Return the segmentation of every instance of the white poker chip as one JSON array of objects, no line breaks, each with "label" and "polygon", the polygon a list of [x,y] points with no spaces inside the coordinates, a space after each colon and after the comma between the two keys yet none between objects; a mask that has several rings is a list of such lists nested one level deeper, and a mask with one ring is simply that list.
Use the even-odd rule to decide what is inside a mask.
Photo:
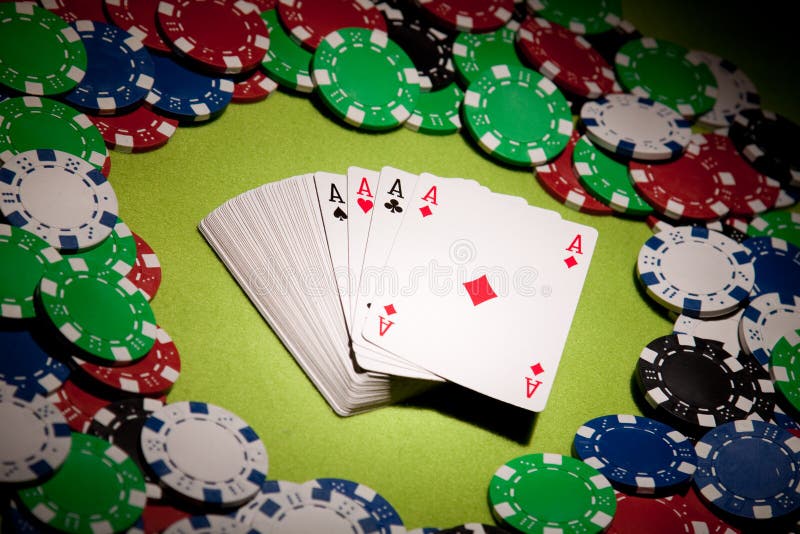
[{"label": "white poker chip", "polygon": [[691,123],[666,105],[630,94],[611,94],[596,100],[587,102],[581,107],[580,117],[586,128],[586,133],[592,141],[605,149],[624,157],[645,160],[665,160],[681,155],[689,143],[692,134]]},{"label": "white poker chip", "polygon": [[760,98],[754,84],[746,74],[729,61],[705,51],[693,51],[694,56],[707,65],[715,78],[717,83],[717,99],[711,110],[698,117],[698,123],[711,128],[726,127],[732,123],[734,118],[741,110],[760,106]]},{"label": "white poker chip", "polygon": [[721,342],[725,350],[733,356],[737,355],[742,351],[739,339],[739,323],[745,310],[741,309],[730,315],[717,318],[703,319],[691,317],[687,315],[680,315],[676,320],[673,327],[673,334],[682,334]]},{"label": "white poker chip", "polygon": [[248,501],[256,494],[266,478],[268,467],[268,456],[264,445],[254,430],[243,420],[224,408],[201,402],[176,402],[157,410],[145,421],[141,436],[141,446],[145,461],[162,482],[175,491],[198,502],[219,505],[238,505]]},{"label": "white poker chip", "polygon": [[637,261],[637,274],[648,295],[661,305],[675,312],[702,318],[716,317],[733,312],[750,293],[754,282],[754,270],[752,257],[742,245],[722,234],[701,227],[682,226],[660,232],[647,240],[640,250]]},{"label": "white poker chip", "polygon": [[768,368],[772,347],[783,337],[800,328],[800,296],[777,293],[767,293],[753,299],[743,313],[739,328],[739,337],[741,345],[745,351],[755,357],[764,368]]},{"label": "white poker chip", "polygon": [[63,251],[77,251],[94,246],[110,235],[118,219],[118,202],[114,190],[103,174],[88,162],[75,155],[58,150],[40,149],[22,152],[9,159],[0,170],[0,210],[10,224],[24,229],[42,238],[54,247]]},{"label": "white poker chip", "polygon": [[245,530],[236,520],[233,516],[208,514],[195,516],[182,519],[174,523],[164,530],[162,534],[244,534]]},{"label": "white poker chip", "polygon": [[61,412],[51,403],[44,398],[0,382],[0,426],[3,430],[3,437],[0,441],[0,483],[16,483],[36,481],[50,475],[64,463],[71,448],[72,438],[71,430]]}]

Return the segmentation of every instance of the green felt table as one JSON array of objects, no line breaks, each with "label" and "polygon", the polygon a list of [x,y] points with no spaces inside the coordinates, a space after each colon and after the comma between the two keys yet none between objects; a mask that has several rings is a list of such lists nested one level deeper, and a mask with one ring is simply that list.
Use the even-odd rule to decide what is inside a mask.
[{"label": "green felt table", "polygon": [[[260,435],[269,451],[269,477],[299,481],[320,477],[342,477],[362,482],[382,492],[397,508],[409,528],[426,525],[443,527],[470,521],[492,522],[486,485],[497,467],[510,458],[533,452],[570,453],[573,434],[584,421],[607,413],[642,413],[634,398],[631,377],[640,351],[651,339],[671,332],[671,321],[636,287],[634,269],[638,249],[651,233],[644,220],[583,215],[563,206],[546,194],[528,169],[508,169],[492,162],[462,136],[428,137],[402,128],[385,134],[364,133],[347,128],[321,114],[307,98],[279,92],[260,103],[231,106],[217,121],[201,126],[181,128],[165,148],[149,153],[130,155],[113,152],[110,179],[119,197],[121,217],[151,244],[160,258],[165,279],[153,303],[158,323],[170,333],[182,353],[183,371],[168,400],[201,400],[224,406],[246,419]],[[534,416],[450,387],[406,403],[347,418],[334,414],[195,228],[202,217],[231,197],[269,181],[320,170],[343,173],[350,164],[377,169],[387,164],[410,171],[473,178],[497,192],[522,196],[532,204],[560,212],[564,218],[597,227],[599,240],[546,411]],[[746,71],[760,89],[764,105],[800,121],[800,101],[796,98],[800,78],[790,20],[769,12],[770,3],[624,1],[624,14],[646,35],[663,38],[728,57]]]}]

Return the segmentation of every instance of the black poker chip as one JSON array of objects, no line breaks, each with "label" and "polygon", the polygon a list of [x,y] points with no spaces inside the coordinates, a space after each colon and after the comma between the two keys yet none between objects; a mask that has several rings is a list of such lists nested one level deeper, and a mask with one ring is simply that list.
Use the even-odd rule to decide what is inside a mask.
[{"label": "black poker chip", "polygon": [[740,356],[732,355],[724,349],[721,342],[679,334],[672,334],[652,340],[641,352],[636,369],[636,381],[647,402],[663,420],[688,434],[697,435],[726,422],[743,419],[754,418],[767,420],[771,418],[775,400],[774,389],[768,378],[760,374]]},{"label": "black poker chip", "polygon": [[441,530],[440,529],[439,534],[511,534],[511,532],[500,527],[486,524],[474,523],[468,523]]},{"label": "black poker chip", "polygon": [[741,110],[734,119],[728,131],[730,139],[745,159],[759,172],[777,180],[783,185],[800,186],[800,126],[781,115],[759,108]]}]

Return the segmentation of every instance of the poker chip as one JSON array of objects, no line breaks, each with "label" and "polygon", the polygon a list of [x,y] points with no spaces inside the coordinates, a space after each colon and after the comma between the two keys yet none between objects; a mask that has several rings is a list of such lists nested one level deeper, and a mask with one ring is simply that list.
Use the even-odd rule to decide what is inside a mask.
[{"label": "poker chip", "polygon": [[644,531],[654,534],[695,533],[708,532],[706,523],[698,520],[686,503],[682,502],[679,495],[665,498],[639,497],[619,492],[616,494],[617,504],[617,511],[607,533],[612,534],[637,534]]},{"label": "poker chip", "polygon": [[412,529],[407,531],[407,534],[434,534],[441,531],[440,529],[433,527],[419,527],[421,528]]},{"label": "poker chip", "polygon": [[410,57],[417,69],[420,83],[421,91],[437,91],[449,87],[455,78],[455,72],[452,60],[452,46],[454,37],[451,33],[443,31],[432,26],[403,3],[383,2],[377,6],[383,13],[386,19],[389,38],[396,42]]},{"label": "poker chip", "polygon": [[595,533],[604,532],[611,522],[616,510],[616,502],[614,491],[605,476],[586,463],[569,457],[551,453],[527,454],[511,460],[499,467],[492,477],[489,488],[489,499],[494,515],[500,520],[514,528],[528,532],[544,532],[566,530],[574,532]]},{"label": "poker chip", "polygon": [[79,36],[61,18],[31,2],[0,2],[0,83],[22,93],[34,95],[48,95],[61,93],[74,87],[84,77],[87,65],[86,50]]},{"label": "poker chip", "polygon": [[362,521],[362,525],[371,524],[371,531],[386,534],[391,534],[400,530],[405,530],[403,522],[395,508],[381,495],[373,489],[363,484],[340,478],[319,478],[304,484],[315,489],[321,489],[327,491],[335,491],[345,495],[354,501],[368,513],[372,520]]},{"label": "poker chip", "polygon": [[729,315],[720,317],[701,319],[681,314],[675,321],[673,328],[673,333],[717,341],[721,342],[724,349],[732,355],[737,355],[742,351],[739,339],[739,324],[745,309],[740,309]]},{"label": "poker chip", "polygon": [[650,418],[622,414],[598,417],[586,422],[577,430],[573,443],[574,449],[580,459],[600,472],[613,484],[640,494],[651,494],[688,483],[696,470],[696,456],[693,445],[683,434],[665,424]]},{"label": "poker chip", "polygon": [[41,5],[61,18],[69,24],[78,20],[87,20],[105,23],[107,21],[103,6],[103,0],[40,0]]},{"label": "poker chip", "polygon": [[800,199],[800,191],[799,189],[787,186],[782,186],[775,204],[775,208],[781,209],[796,205]]},{"label": "poker chip", "polygon": [[0,382],[0,424],[9,432],[0,443],[0,482],[7,483],[33,482],[50,476],[64,463],[70,450],[72,439],[70,429],[61,413],[51,403],[31,392]]},{"label": "poker chip", "polygon": [[502,65],[498,65],[488,70],[469,86],[464,98],[463,111],[467,131],[485,152],[502,161],[516,166],[531,166],[540,165],[556,157],[567,145],[573,131],[570,109],[563,95],[552,82],[534,71],[524,68]]},{"label": "poker chip", "polygon": [[157,292],[161,284],[162,278],[162,270],[157,256],[151,247],[139,236],[132,232],[136,245],[137,255],[133,269],[128,274],[126,278],[138,288],[149,302],[151,301]]},{"label": "poker chip", "polygon": [[95,116],[89,117],[101,134],[107,146],[122,153],[141,152],[155,149],[165,145],[174,134],[178,125],[178,121],[170,118],[161,116],[144,106],[140,106],[130,112],[109,116]]},{"label": "poker chip", "polygon": [[196,61],[203,67],[216,73],[231,74],[252,70],[261,62],[270,44],[268,33],[260,17],[258,7],[248,2],[232,2],[225,0],[163,0],[158,4],[157,15],[158,26],[164,39],[177,53]]},{"label": "poker chip", "polygon": [[157,25],[157,10],[160,0],[104,0],[105,9],[113,23],[139,40],[147,47],[158,52],[169,52],[170,48],[161,37]]},{"label": "poker chip", "polygon": [[772,349],[769,363],[770,375],[776,387],[796,410],[800,410],[800,329],[790,330],[774,344]]},{"label": "poker chip", "polygon": [[0,380],[10,386],[16,387],[42,395],[46,395],[58,389],[70,375],[70,368],[55,359],[43,348],[40,337],[25,326],[12,325],[0,327],[0,344],[4,349],[0,356]]},{"label": "poker chip", "polygon": [[185,122],[203,122],[219,116],[231,101],[235,85],[230,79],[213,77],[190,70],[169,57],[153,55],[156,75],[152,89],[146,98],[146,102],[158,112]]},{"label": "poker chip", "polygon": [[241,531],[236,519],[226,515],[206,514],[184,518],[174,523],[164,530],[164,534],[239,534]]},{"label": "poker chip", "polygon": [[751,298],[768,293],[779,292],[790,294],[800,295],[800,248],[782,239],[763,236],[746,239],[742,244],[752,255],[755,274],[755,281],[750,294]]},{"label": "poker chip", "polygon": [[595,34],[610,30],[619,24],[622,13],[622,0],[577,1],[571,0],[527,0],[528,7],[539,15],[569,29],[576,34]]},{"label": "poker chip", "polygon": [[148,533],[161,533],[174,523],[186,518],[191,517],[191,513],[160,502],[156,503],[150,501],[146,505],[142,515],[145,531]]},{"label": "poker chip", "polygon": [[[65,532],[78,533],[108,531],[122,531],[133,525],[140,517],[146,501],[145,486],[141,473],[132,460],[120,449],[97,437],[76,433],[72,437],[72,446],[64,463],[52,478],[38,486],[19,490],[18,495],[23,505],[42,523]],[[79,488],[91,488],[91,491],[79,491]]]},{"label": "poker chip", "polygon": [[81,20],[71,23],[86,47],[87,67],[85,75],[78,85],[63,96],[68,103],[96,114],[108,115],[130,107],[142,101],[152,87],[154,79],[154,66],[148,51],[137,38],[113,25],[90,21]]},{"label": "poker chip", "polygon": [[80,157],[58,150],[30,150],[11,157],[0,169],[0,194],[4,199],[0,210],[9,223],[39,236],[52,246],[64,251],[77,251],[96,245],[109,235],[117,221],[118,203],[114,190],[101,172]]},{"label": "poker chip", "polygon": [[79,358],[74,358],[75,363],[86,373],[96,380],[117,390],[142,395],[150,395],[163,393],[172,387],[179,377],[181,368],[181,360],[176,346],[167,333],[161,328],[157,328],[155,344],[146,355],[135,363],[121,367],[113,367],[92,363]]},{"label": "poker chip", "polygon": [[71,262],[78,260],[85,262],[89,270],[99,275],[112,271],[124,276],[130,272],[135,262],[136,256],[136,250],[135,241],[130,230],[119,217],[110,235],[99,244],[91,248],[82,250],[78,252],[67,252],[63,256]]},{"label": "poker chip", "polygon": [[668,107],[658,102],[628,94],[611,94],[594,101],[587,102],[581,107],[580,118],[586,128],[586,135],[601,147],[624,157],[645,160],[665,160],[681,155],[690,140],[691,134],[690,123]]},{"label": "poker chip", "polygon": [[30,150],[36,150],[45,147],[70,153],[87,161],[100,171],[108,162],[108,153],[102,137],[97,129],[88,117],[69,106],[50,99],[31,96],[11,98],[0,104],[0,162],[6,162],[14,155]]},{"label": "poker chip", "polygon": [[438,532],[444,534],[510,534],[508,530],[492,525],[477,523],[468,523],[441,530],[435,529],[429,529],[430,532]]},{"label": "poker chip", "polygon": [[242,79],[235,80],[234,90],[232,98],[232,102],[243,103],[255,102],[265,99],[276,90],[278,86],[277,82],[268,77],[265,73],[258,69],[256,69],[245,75]]},{"label": "poker chip", "polygon": [[[794,490],[800,482],[800,439],[780,428],[763,421],[732,421],[707,432],[697,443],[698,467],[694,482],[702,498],[719,510],[737,517],[752,519],[766,519],[784,516],[800,508],[800,495]],[[740,467],[760,458],[769,458],[770,469],[741,469]]]},{"label": "poker chip", "polygon": [[92,420],[87,429],[87,433],[100,438],[120,448],[134,463],[144,476],[147,499],[159,500],[162,495],[161,487],[144,472],[144,462],[140,448],[140,436],[143,425],[152,412],[162,407],[163,403],[157,399],[146,398],[132,398],[114,402],[98,410],[94,415]]},{"label": "poker chip", "polygon": [[385,130],[399,126],[408,119],[415,108],[419,93],[418,75],[412,61],[398,45],[389,39],[385,32],[360,28],[345,28],[327,35],[317,47],[312,60],[312,76],[323,102],[339,118],[353,126],[373,130]]},{"label": "poker chip", "polygon": [[593,34],[585,34],[584,36],[591,44],[594,49],[609,63],[613,64],[617,53],[622,46],[633,40],[639,39],[643,36],[629,20],[620,19],[611,29]]},{"label": "poker chip", "polygon": [[[40,283],[40,295],[45,314],[66,340],[88,354],[112,365],[119,362],[132,362],[142,359],[154,345],[156,333],[155,319],[150,305],[138,289],[124,277],[113,271],[101,274],[88,270],[85,264],[74,263],[58,272],[46,272]],[[91,312],[98,303],[103,303],[103,314]]]},{"label": "poker chip", "polygon": [[[695,317],[706,318],[724,315],[733,312],[750,293],[755,279],[753,260],[744,247],[720,233],[697,227],[682,226],[656,234],[648,239],[639,251],[636,269],[638,278],[651,298],[659,304],[675,312]],[[696,268],[702,264],[702,271]]]},{"label": "poker chip", "polygon": [[762,236],[772,237],[782,239],[795,246],[800,247],[800,214],[789,212],[773,211],[764,214],[752,220],[747,227],[746,232],[750,235],[755,237]]},{"label": "poker chip", "polygon": [[429,92],[421,92],[416,103],[415,109],[404,124],[406,128],[419,132],[432,135],[448,135],[461,131],[461,122],[459,114],[464,94],[455,82],[450,85],[440,90]]},{"label": "poker chip", "polygon": [[714,427],[726,422],[740,419],[761,417],[762,413],[771,411],[774,404],[774,389],[768,377],[761,379],[738,359],[723,349],[722,343],[680,334],[672,334],[654,339],[641,351],[636,370],[636,381],[647,402],[657,413],[659,419],[691,434]]},{"label": "poker chip", "polygon": [[621,91],[611,67],[586,39],[559,25],[551,23],[547,19],[536,17],[527,17],[517,33],[517,44],[522,55],[546,77],[552,80],[564,91],[586,98],[593,99],[606,94]]},{"label": "poker chip", "polygon": [[626,43],[618,52],[615,59],[615,65],[621,85],[636,96],[651,99],[664,104],[677,111],[685,118],[691,118],[703,114],[712,109],[717,99],[717,88],[716,81],[710,70],[694,52],[672,42],[648,37]]},{"label": "poker chip", "polygon": [[61,254],[41,238],[23,229],[0,223],[0,317],[12,319],[32,318],[36,316],[34,305],[34,293],[44,272],[52,265],[57,264],[63,260]]},{"label": "poker chip", "polygon": [[782,185],[800,186],[800,156],[795,149],[800,142],[800,126],[780,115],[760,109],[746,109],[739,112],[733,120],[728,131],[730,139],[743,156],[748,161],[760,172],[779,181]]},{"label": "poker chip", "polygon": [[428,14],[445,27],[465,32],[483,33],[495,30],[507,24],[511,19],[514,9],[514,0],[416,0],[417,4]]},{"label": "poker chip", "polygon": [[628,168],[624,163],[612,157],[594,145],[588,136],[584,135],[576,142],[572,157],[572,163],[575,174],[579,177],[579,182],[590,194],[613,210],[622,213],[637,216],[650,214],[654,209],[636,192],[628,176]]},{"label": "poker chip", "polygon": [[586,189],[580,183],[572,164],[575,145],[581,136],[578,131],[574,130],[565,150],[550,163],[535,167],[534,174],[544,189],[559,202],[575,210],[596,215],[610,215],[613,210],[590,195]]},{"label": "poker chip", "polygon": [[384,17],[373,3],[356,0],[278,0],[277,11],[281,22],[295,41],[301,44],[306,48],[313,51],[323,42],[324,38],[333,32],[349,28],[359,28],[369,30],[378,30],[385,33],[387,29]]},{"label": "poker chip", "polygon": [[800,296],[796,295],[776,293],[767,293],[752,299],[744,312],[739,327],[739,337],[742,348],[756,359],[765,369],[769,365],[771,350],[782,337],[800,326]]},{"label": "poker chip", "polygon": [[261,64],[264,70],[281,86],[304,93],[310,93],[314,88],[314,83],[311,76],[310,67],[312,54],[293,41],[280,24],[277,12],[275,9],[261,12],[261,16],[270,34],[270,47],[263,59]]},{"label": "poker chip", "polygon": [[638,193],[656,210],[672,219],[678,220],[684,218],[699,220],[710,220],[717,219],[727,214],[729,209],[722,199],[724,184],[720,174],[727,172],[724,168],[718,173],[715,168],[721,163],[715,156],[715,151],[705,149],[713,140],[714,134],[698,135],[693,136],[682,157],[670,162],[651,164],[646,164],[632,161],[629,166],[630,178]]},{"label": "poker chip", "polygon": [[729,126],[740,110],[751,108],[756,108],[760,106],[760,98],[755,86],[748,76],[730,61],[705,51],[692,51],[694,56],[708,67],[716,81],[717,88],[717,99],[711,110],[701,115],[697,119],[699,124],[712,128]]},{"label": "poker chip", "polygon": [[96,412],[110,403],[112,401],[97,396],[82,389],[71,379],[66,379],[61,387],[48,396],[48,400],[57,407],[64,416],[70,428],[76,432],[86,432]]},{"label": "poker chip", "polygon": [[[157,475],[161,482],[176,492],[198,502],[221,505],[239,505],[251,499],[259,490],[267,474],[268,462],[266,449],[254,430],[236,415],[218,406],[201,402],[178,402],[169,404],[155,411],[145,423],[141,433],[141,449],[149,468]],[[205,445],[201,450],[196,447],[199,442]]]},{"label": "poker chip", "polygon": [[515,41],[516,32],[508,27],[503,27],[493,32],[487,33],[461,33],[456,37],[452,47],[452,55],[459,78],[465,87],[475,82],[486,70],[499,65],[505,65],[509,67],[524,68],[525,66],[516,52]]}]

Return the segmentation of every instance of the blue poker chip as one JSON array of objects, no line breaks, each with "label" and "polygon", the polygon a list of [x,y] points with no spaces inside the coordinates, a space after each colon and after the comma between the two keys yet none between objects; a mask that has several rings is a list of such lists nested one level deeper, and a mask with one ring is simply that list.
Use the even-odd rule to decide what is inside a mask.
[{"label": "blue poker chip", "polygon": [[57,390],[70,375],[70,371],[68,367],[59,361],[51,357],[42,347],[32,332],[24,328],[0,329],[0,345],[3,349],[0,353],[0,381],[4,381],[8,384],[30,390],[41,395],[46,395]]},{"label": "blue poker chip", "polygon": [[692,478],[696,469],[697,458],[692,444],[684,434],[661,422],[646,417],[619,414],[598,417],[583,424],[576,433],[573,444],[578,457],[607,477],[612,484],[623,490],[631,490],[638,494],[652,494],[688,483]]},{"label": "blue poker chip", "polygon": [[361,522],[368,532],[390,534],[404,527],[403,522],[395,508],[382,496],[368,486],[344,479],[334,478],[318,478],[307,483],[306,485],[317,486],[326,490],[332,490],[344,494],[359,503],[369,514],[374,522]]},{"label": "blue poker chip", "polygon": [[743,241],[742,245],[747,248],[754,258],[755,281],[750,294],[751,298],[773,292],[800,295],[800,248],[782,239],[765,236],[752,237]]},{"label": "blue poker chip", "polygon": [[180,64],[168,56],[154,54],[152,58],[155,66],[155,80],[152,88],[146,99],[147,103],[160,112],[184,122],[196,122],[207,121],[220,115],[232,100],[235,83],[230,79],[211,76],[194,71]]},{"label": "blue poker chip", "polygon": [[150,54],[139,39],[114,25],[87,20],[79,20],[70,24],[81,38],[86,49],[87,59],[86,73],[81,82],[73,89],[64,95],[64,99],[70,104],[94,113],[103,114],[112,114],[140,103],[147,95],[153,85],[155,70]]},{"label": "blue poker chip", "polygon": [[781,409],[778,405],[775,405],[771,423],[772,423],[786,430],[800,430],[800,423]]},{"label": "blue poker chip", "polygon": [[800,493],[796,490],[800,485],[800,438],[775,425],[753,420],[737,420],[719,426],[705,434],[697,443],[698,467],[693,481],[702,498],[716,508],[731,515],[744,518],[762,520],[781,517],[800,509]]}]

